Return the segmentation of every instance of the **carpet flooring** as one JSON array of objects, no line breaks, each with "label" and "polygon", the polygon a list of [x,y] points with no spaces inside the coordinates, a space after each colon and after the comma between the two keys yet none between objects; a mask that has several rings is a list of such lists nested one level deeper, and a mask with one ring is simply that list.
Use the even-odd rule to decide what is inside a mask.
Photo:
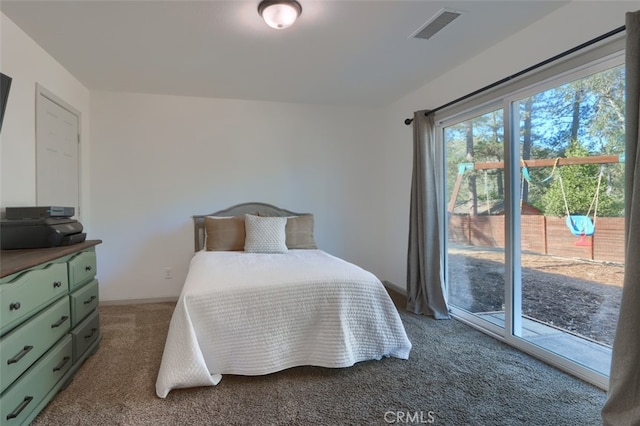
[{"label": "carpet flooring", "polygon": [[218,386],[171,391],[166,400],[155,396],[155,381],[174,304],[170,303],[100,306],[102,341],[99,350],[86,361],[73,380],[34,420],[33,425],[374,425],[401,424],[474,425],[601,425],[600,410],[607,396],[604,392],[524,354],[455,320],[439,321],[402,311],[401,316],[413,347],[409,360],[388,359],[360,363],[351,368],[335,369],[300,367],[268,375],[251,377],[225,375]]}]

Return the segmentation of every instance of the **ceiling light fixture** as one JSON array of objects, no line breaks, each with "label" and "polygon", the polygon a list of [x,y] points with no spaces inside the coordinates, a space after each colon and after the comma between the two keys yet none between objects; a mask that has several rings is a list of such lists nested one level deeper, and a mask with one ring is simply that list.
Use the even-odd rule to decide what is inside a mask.
[{"label": "ceiling light fixture", "polygon": [[275,29],[284,29],[289,27],[294,24],[296,20],[302,13],[302,8],[299,2],[294,0],[278,0],[274,1],[270,0],[263,0],[258,6],[258,12],[259,14],[269,26]]}]

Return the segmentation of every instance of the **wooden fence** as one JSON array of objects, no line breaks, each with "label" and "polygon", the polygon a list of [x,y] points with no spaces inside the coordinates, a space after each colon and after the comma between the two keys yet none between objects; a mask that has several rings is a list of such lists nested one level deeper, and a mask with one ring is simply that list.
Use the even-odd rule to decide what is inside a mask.
[{"label": "wooden fence", "polygon": [[[609,262],[624,263],[625,246],[624,237],[624,218],[614,218],[604,217],[596,219],[596,230],[593,236],[584,238],[591,245],[585,246],[575,245],[581,239],[572,235],[566,225],[565,218],[549,217],[538,215],[521,215],[521,247],[523,251],[551,255]],[[504,248],[504,216],[484,216],[452,215],[449,224],[449,240],[461,244],[476,246]]]}]

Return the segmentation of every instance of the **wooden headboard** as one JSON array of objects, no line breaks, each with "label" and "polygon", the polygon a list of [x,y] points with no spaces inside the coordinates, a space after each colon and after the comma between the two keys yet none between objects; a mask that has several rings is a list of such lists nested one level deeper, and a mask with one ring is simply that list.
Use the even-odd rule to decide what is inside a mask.
[{"label": "wooden headboard", "polygon": [[242,216],[246,214],[255,214],[263,216],[279,217],[286,216],[298,216],[306,214],[293,212],[270,204],[257,202],[249,202],[238,204],[231,207],[208,214],[202,215],[193,215],[194,225],[194,247],[196,252],[202,250],[205,244],[205,230],[204,225],[206,216],[230,217],[231,216]]}]

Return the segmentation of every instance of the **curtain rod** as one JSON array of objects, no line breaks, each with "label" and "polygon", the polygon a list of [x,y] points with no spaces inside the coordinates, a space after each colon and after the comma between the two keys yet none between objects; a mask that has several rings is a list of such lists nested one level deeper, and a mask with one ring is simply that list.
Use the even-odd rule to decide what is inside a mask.
[{"label": "curtain rod", "polygon": [[[596,43],[621,32],[625,30],[625,26],[624,25],[595,38],[568,50],[518,72],[479,89],[445,104],[432,110],[425,112],[425,117],[432,114],[447,107],[467,99],[511,80],[550,63]],[[414,118],[408,118],[404,120],[405,125],[409,125],[413,122]]]}]

